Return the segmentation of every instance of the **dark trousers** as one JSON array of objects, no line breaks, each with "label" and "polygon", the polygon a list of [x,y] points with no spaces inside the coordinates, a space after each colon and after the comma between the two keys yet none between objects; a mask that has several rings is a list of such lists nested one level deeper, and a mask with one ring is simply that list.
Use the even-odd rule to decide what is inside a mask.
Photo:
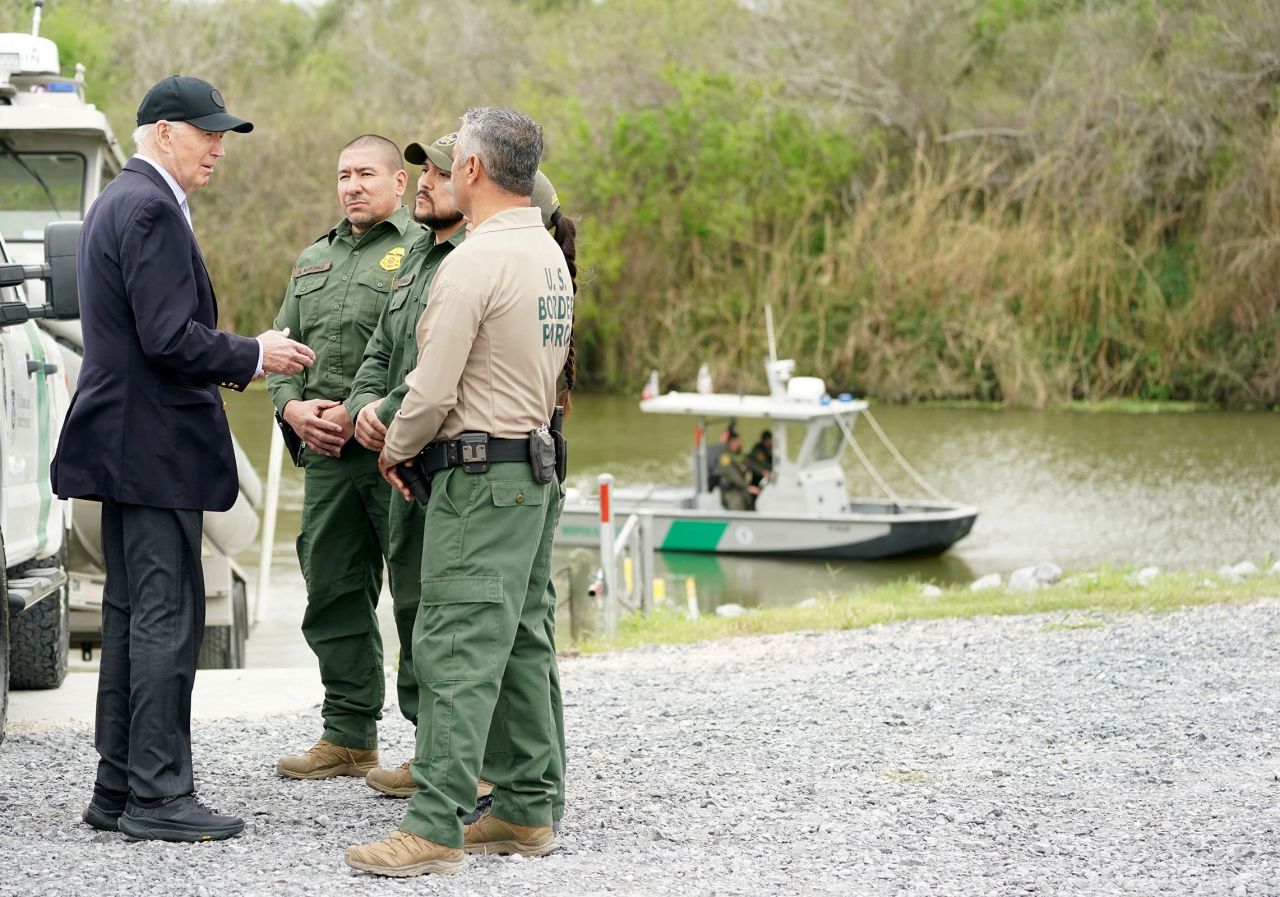
[{"label": "dark trousers", "polygon": [[101,537],[106,576],[102,612],[102,645],[97,702],[95,745],[101,758],[96,778],[103,787],[145,798],[190,794],[194,789],[190,739],[191,695],[205,620],[205,593],[201,560],[202,512],[194,510],[179,510],[122,504],[107,500],[102,505]]}]

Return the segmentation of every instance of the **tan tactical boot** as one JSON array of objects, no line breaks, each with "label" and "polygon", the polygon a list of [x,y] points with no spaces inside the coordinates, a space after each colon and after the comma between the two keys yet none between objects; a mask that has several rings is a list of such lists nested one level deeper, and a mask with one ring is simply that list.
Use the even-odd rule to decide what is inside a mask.
[{"label": "tan tactical boot", "polygon": [[477,779],[477,799],[479,799],[491,795],[494,788],[494,784],[482,779]]},{"label": "tan tactical boot", "polygon": [[517,854],[528,857],[541,856],[551,853],[557,848],[552,826],[525,826],[505,821],[493,816],[491,812],[484,812],[477,821],[464,827],[464,849],[467,853],[480,854]]},{"label": "tan tactical boot", "polygon": [[386,769],[379,767],[371,770],[365,777],[366,784],[374,790],[386,795],[399,798],[410,798],[416,793],[417,787],[410,773],[411,761],[406,761],[395,769]]},{"label": "tan tactical boot", "polygon": [[368,771],[378,765],[378,749],[356,749],[339,746],[322,739],[304,754],[280,758],[276,765],[276,772],[282,776],[298,779],[325,779],[342,775],[364,777]]},{"label": "tan tactical boot", "polygon": [[399,828],[384,840],[348,848],[344,856],[344,862],[355,869],[375,874],[396,877],[408,877],[426,874],[454,874],[466,870],[466,863],[462,850],[437,844]]}]

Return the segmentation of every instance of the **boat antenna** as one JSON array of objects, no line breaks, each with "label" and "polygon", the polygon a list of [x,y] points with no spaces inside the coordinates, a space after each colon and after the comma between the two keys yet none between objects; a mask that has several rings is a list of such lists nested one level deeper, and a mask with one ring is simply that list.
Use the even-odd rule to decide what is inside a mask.
[{"label": "boat antenna", "polygon": [[32,33],[32,37],[39,37],[39,32],[41,21],[42,8],[44,4],[44,0],[34,0],[34,7]]},{"label": "boat antenna", "polygon": [[777,363],[777,354],[775,333],[771,305],[767,303],[765,310],[767,336],[769,352],[770,362]]}]

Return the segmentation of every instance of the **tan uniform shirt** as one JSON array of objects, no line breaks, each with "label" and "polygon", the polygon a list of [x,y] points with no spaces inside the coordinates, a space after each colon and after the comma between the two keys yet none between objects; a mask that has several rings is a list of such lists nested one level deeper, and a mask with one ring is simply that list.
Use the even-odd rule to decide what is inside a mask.
[{"label": "tan uniform shirt", "polygon": [[566,360],[572,323],[574,297],[567,265],[559,248],[543,226],[539,209],[522,206],[497,213],[470,232],[465,242],[441,263],[417,328],[418,364],[406,379],[408,391],[386,434],[384,456],[395,463],[411,457],[432,441],[455,438],[464,431],[477,431],[504,438],[519,438],[548,422],[554,406],[557,379]]}]

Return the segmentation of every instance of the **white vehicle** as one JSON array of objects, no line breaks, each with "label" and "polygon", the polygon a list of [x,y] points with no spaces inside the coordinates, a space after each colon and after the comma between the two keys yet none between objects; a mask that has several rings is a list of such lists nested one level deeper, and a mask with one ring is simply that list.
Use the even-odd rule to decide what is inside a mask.
[{"label": "white vehicle", "polygon": [[[72,318],[78,315],[75,284],[74,252],[79,223],[50,224],[45,241],[47,265],[26,266],[12,262],[5,242],[0,238],[0,459],[0,646],[0,739],[2,735],[9,688],[57,688],[66,676],[69,635],[69,612],[67,559],[71,518],[69,504],[54,497],[50,485],[49,465],[69,402],[69,393],[55,338],[35,327],[34,317]],[[50,306],[29,307],[24,280],[44,277]]]},{"label": "white vehicle", "polygon": [[[0,303],[0,406],[0,450],[3,502],[0,518],[10,597],[5,607],[17,609],[20,596],[25,609],[13,618],[9,640],[0,638],[0,688],[7,700],[7,687],[57,687],[65,674],[68,642],[79,646],[86,661],[99,643],[103,576],[99,531],[99,505],[95,502],[61,502],[51,495],[48,468],[81,364],[82,342],[79,320],[41,319],[39,326],[16,314],[10,325]],[[122,168],[125,158],[104,114],[85,100],[85,70],[77,64],[74,78],[61,76],[57,45],[38,36],[42,1],[36,0],[32,34],[0,34],[0,242],[9,260],[29,266],[28,277],[44,256],[45,227],[51,222],[80,222],[93,201]],[[252,544],[257,532],[261,484],[237,445],[241,492],[233,509],[205,516],[204,564],[207,598],[205,637],[200,656],[201,667],[242,667],[249,624],[246,577],[230,556]],[[46,287],[33,281],[23,295],[20,287],[0,286],[0,301],[42,306]],[[47,588],[60,593],[59,602],[39,602]],[[51,671],[42,676],[24,674],[34,663]],[[37,663],[26,658],[38,645],[42,659]],[[4,706],[0,702],[0,734]]]}]

